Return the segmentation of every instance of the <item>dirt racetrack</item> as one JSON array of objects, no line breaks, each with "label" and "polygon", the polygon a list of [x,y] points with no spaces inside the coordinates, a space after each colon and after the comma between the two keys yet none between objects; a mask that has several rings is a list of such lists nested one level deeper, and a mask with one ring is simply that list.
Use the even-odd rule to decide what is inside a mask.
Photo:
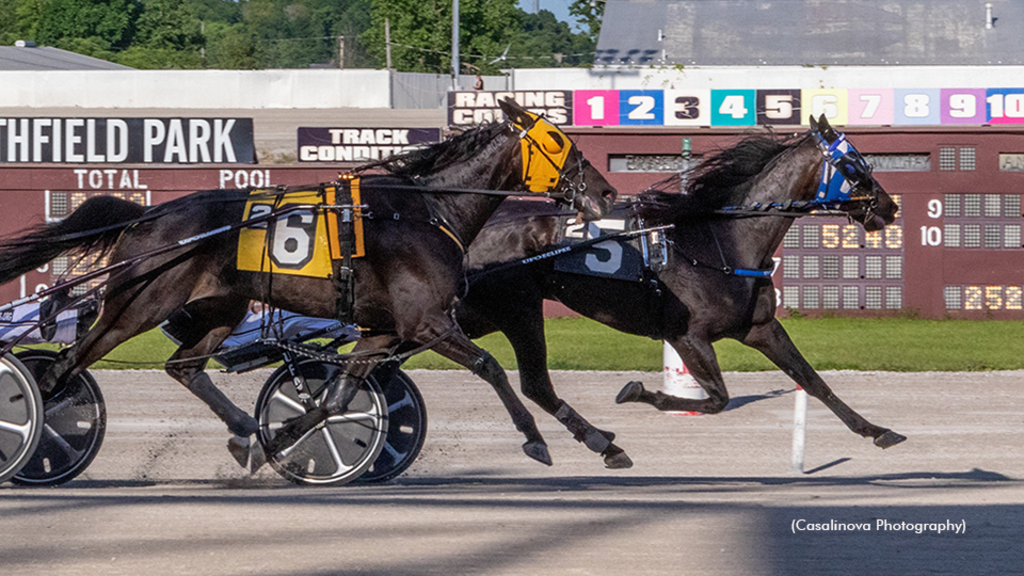
[{"label": "dirt racetrack", "polygon": [[[631,378],[657,388],[661,374],[562,371],[553,375],[560,394],[597,426],[614,431],[636,465],[630,470],[610,471],[551,418],[529,403],[549,444],[555,466],[548,468],[527,459],[518,447],[523,442],[488,386],[465,372],[412,371],[429,407],[429,432],[421,457],[405,474],[384,486],[293,487],[266,468],[252,478],[236,466],[224,447],[228,432],[203,405],[159,371],[96,371],[109,408],[106,443],[86,474],[55,490],[0,486],[0,568],[5,576],[28,574],[363,575],[561,575],[1024,574],[1024,371],[984,373],[823,373],[837,394],[871,421],[908,435],[908,442],[884,451],[850,432],[815,399],[809,405],[805,475],[790,473],[794,385],[781,372],[725,375],[734,401],[718,416],[671,416],[644,405],[613,405],[614,394]],[[241,375],[215,375],[230,397],[250,408],[268,371]]]}]

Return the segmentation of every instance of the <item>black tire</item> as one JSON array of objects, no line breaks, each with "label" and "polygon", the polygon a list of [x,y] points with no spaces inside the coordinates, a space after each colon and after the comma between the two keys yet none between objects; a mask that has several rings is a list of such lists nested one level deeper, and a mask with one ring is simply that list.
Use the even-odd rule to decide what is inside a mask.
[{"label": "black tire", "polygon": [[[43,407],[45,424],[39,443],[31,458],[12,479],[15,484],[37,486],[54,486],[70,481],[87,469],[99,451],[105,435],[106,421],[105,403],[98,384],[87,370],[71,379],[59,390],[43,401]],[[25,350],[14,354],[37,380],[56,361],[57,353],[47,350]]]},{"label": "black tire", "polygon": [[44,415],[42,398],[34,378],[28,369],[12,355],[4,355],[0,360],[0,484],[14,476],[32,457],[38,444],[44,426],[43,419]]},{"label": "black tire", "polygon": [[[299,441],[278,462],[268,455],[268,461],[281,476],[299,485],[342,485],[356,479],[372,466],[384,446],[388,425],[387,404],[383,392],[373,379],[367,379],[361,386],[347,413],[328,419],[325,426]],[[275,371],[264,385],[257,400],[256,412],[260,427],[257,437],[265,453],[269,443],[283,423],[305,412],[286,365]],[[308,385],[312,396],[319,404],[325,392],[325,383],[342,368],[338,366],[307,358],[297,364]]]},{"label": "black tire", "polygon": [[427,415],[424,401],[416,385],[406,373],[398,369],[388,382],[381,385],[388,407],[388,430],[384,447],[372,466],[358,479],[358,483],[381,483],[396,477],[402,473],[415,461],[423,446],[427,431]]}]

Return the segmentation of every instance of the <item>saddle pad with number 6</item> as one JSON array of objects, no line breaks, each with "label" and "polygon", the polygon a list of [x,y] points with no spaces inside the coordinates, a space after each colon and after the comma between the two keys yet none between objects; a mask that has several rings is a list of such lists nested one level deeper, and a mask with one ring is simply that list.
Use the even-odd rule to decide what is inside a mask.
[{"label": "saddle pad with number 6", "polygon": [[[325,278],[331,277],[334,268],[333,261],[343,258],[338,232],[354,234],[354,242],[348,243],[354,247],[352,257],[363,256],[362,223],[358,207],[347,213],[352,215],[339,227],[339,215],[337,211],[311,208],[282,213],[279,217],[256,223],[239,231],[237,270]],[[339,192],[333,185],[324,188],[288,192],[282,195],[274,195],[274,190],[253,190],[243,212],[243,222],[290,206],[313,205],[335,205],[338,197],[342,199],[341,205],[356,205],[360,204],[358,179],[340,182],[346,189]],[[351,201],[347,198],[351,189]]]}]

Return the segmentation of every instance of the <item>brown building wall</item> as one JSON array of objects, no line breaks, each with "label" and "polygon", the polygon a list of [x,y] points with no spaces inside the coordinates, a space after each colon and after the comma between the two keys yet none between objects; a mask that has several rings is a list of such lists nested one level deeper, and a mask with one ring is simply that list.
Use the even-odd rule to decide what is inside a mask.
[{"label": "brown building wall", "polygon": [[[929,170],[908,172],[876,169],[877,180],[902,203],[898,229],[890,231],[891,247],[870,249],[861,230],[858,248],[811,247],[789,240],[778,256],[784,261],[774,278],[782,305],[808,314],[881,315],[915,312],[925,317],[1024,318],[1019,296],[1024,284],[1024,251],[1018,233],[1024,222],[1020,207],[1024,189],[1024,171],[1000,170],[1000,154],[1024,154],[1024,130],[976,127],[960,129],[848,129],[848,136],[861,152],[871,156],[927,158]],[[345,165],[204,165],[198,166],[0,165],[0,234],[7,235],[26,226],[65,215],[87,197],[96,194],[117,194],[154,205],[200,189],[306,184],[332,180]],[[593,164],[624,194],[634,194],[671,174],[650,171],[651,161],[630,169],[625,157],[654,156],[658,163],[681,162],[684,148],[697,158],[729,145],[744,135],[741,130],[644,128],[640,129],[566,128]],[[50,268],[0,288],[0,302],[7,302],[52,281]],[[834,261],[852,263],[854,256],[859,264],[858,278],[845,273],[836,278],[806,277],[808,262],[824,267]],[[802,235],[806,226],[822,226],[820,219],[803,219],[793,228]],[[967,237],[977,232],[983,236],[979,244],[968,246]],[[996,227],[1000,235],[998,247],[992,245]],[[956,230],[959,245],[953,245],[949,236]],[[957,203],[957,216],[950,215],[950,203]],[[1016,245],[1006,245],[1017,229]],[[994,204],[999,203],[999,216],[991,215]],[[880,261],[884,269],[879,279],[876,266]],[[969,215],[980,202],[981,214]],[[844,219],[826,223],[844,226]],[[894,235],[901,232],[898,248]]]}]

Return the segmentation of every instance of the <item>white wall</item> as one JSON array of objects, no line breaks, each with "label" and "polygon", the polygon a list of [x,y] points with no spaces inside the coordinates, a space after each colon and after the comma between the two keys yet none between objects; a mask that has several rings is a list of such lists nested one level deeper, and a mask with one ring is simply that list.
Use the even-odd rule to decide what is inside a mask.
[{"label": "white wall", "polygon": [[0,107],[60,108],[65,107],[100,108],[226,108],[239,109],[306,108],[388,108],[390,104],[390,78],[387,70],[278,70],[244,71],[213,70],[195,71],[177,70],[163,71],[149,70],[91,71],[0,71]]},{"label": "white wall", "polygon": [[1024,66],[906,66],[872,67],[865,66],[821,67],[780,66],[776,67],[654,67],[523,69],[513,70],[513,90],[648,89],[692,89],[696,88],[745,89],[836,88],[1014,88],[1024,86]]},{"label": "white wall", "polygon": [[[393,100],[391,76],[387,70],[344,70],[178,71],[133,70],[101,71],[0,71],[0,108],[15,107],[40,108],[69,108],[288,109],[390,108],[393,102],[399,108],[432,108],[445,105],[442,91],[448,77],[440,75],[429,84],[439,86],[428,90],[408,90]],[[511,71],[511,90],[530,90],[733,88],[976,88],[1019,87],[1024,84],[1024,66],[940,67],[830,67],[594,68],[519,69]],[[400,87],[420,75],[394,75]],[[505,79],[488,77],[487,89],[496,89]]]}]

